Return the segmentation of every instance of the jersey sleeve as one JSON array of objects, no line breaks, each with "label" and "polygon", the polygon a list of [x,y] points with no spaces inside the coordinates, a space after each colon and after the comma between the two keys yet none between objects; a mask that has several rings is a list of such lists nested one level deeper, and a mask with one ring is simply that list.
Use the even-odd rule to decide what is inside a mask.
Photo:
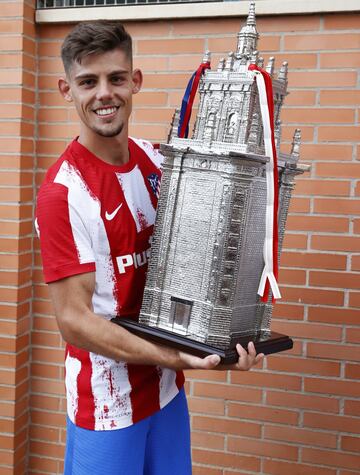
[{"label": "jersey sleeve", "polygon": [[38,194],[36,212],[36,229],[39,237],[45,282],[50,283],[73,275],[95,271],[95,261],[89,233],[79,212],[75,209],[73,205],[69,204],[67,187],[61,184],[55,183],[49,183],[42,186]]}]

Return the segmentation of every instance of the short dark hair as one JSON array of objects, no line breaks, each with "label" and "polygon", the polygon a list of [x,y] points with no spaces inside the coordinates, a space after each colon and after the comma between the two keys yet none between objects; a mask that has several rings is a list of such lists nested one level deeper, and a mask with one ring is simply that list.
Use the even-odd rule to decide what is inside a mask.
[{"label": "short dark hair", "polygon": [[132,41],[131,37],[120,22],[112,20],[83,21],[75,26],[66,37],[62,45],[61,52],[61,56],[66,74],[68,74],[73,63],[76,62],[80,64],[85,57],[94,54],[98,54],[110,51],[117,48],[121,49],[126,55],[131,62],[132,60]]}]

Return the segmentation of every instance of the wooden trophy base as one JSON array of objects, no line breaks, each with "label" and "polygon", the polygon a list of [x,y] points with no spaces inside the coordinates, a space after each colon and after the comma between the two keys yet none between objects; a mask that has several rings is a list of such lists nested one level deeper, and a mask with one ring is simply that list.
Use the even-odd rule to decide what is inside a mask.
[{"label": "wooden trophy base", "polygon": [[293,348],[293,341],[288,336],[274,332],[270,332],[266,336],[257,334],[251,335],[238,339],[232,343],[231,347],[225,350],[220,348],[190,339],[188,337],[155,327],[151,327],[125,318],[113,318],[111,321],[119,325],[141,337],[166,346],[174,347],[180,350],[200,357],[204,357],[211,354],[217,354],[221,357],[222,363],[227,364],[235,363],[238,359],[238,355],[235,346],[239,342],[246,350],[248,342],[253,341],[257,353],[271,354],[287,350]]}]

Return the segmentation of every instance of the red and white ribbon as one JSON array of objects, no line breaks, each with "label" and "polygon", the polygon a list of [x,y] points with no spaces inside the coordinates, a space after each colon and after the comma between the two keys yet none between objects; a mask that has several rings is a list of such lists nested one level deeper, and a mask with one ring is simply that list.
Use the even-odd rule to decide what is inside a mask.
[{"label": "red and white ribbon", "polygon": [[278,277],[278,224],[277,220],[278,212],[278,177],[277,158],[274,134],[274,113],[273,96],[271,76],[265,71],[259,68],[255,65],[250,65],[249,68],[254,74],[258,90],[260,107],[262,119],[265,150],[265,154],[269,157],[266,167],[267,201],[266,199],[266,225],[265,238],[263,250],[264,262],[264,269],[259,283],[258,294],[262,297],[262,301],[268,301],[270,287],[274,299],[280,299],[281,296],[277,281]]}]

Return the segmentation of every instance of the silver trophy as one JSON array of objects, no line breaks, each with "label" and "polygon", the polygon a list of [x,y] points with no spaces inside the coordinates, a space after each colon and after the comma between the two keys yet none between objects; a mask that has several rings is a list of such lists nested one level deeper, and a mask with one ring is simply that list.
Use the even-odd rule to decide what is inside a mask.
[{"label": "silver trophy", "polygon": [[[257,352],[268,354],[292,348],[292,340],[287,336],[271,332],[272,295],[263,303],[257,292],[264,267],[263,251],[266,234],[266,214],[267,192],[266,168],[269,158],[265,153],[263,125],[258,90],[253,77],[249,72],[249,64],[264,66],[256,48],[259,34],[256,29],[255,6],[251,3],[247,21],[239,33],[236,51],[220,61],[217,69],[206,71],[199,84],[200,101],[192,138],[178,138],[179,110],[175,114],[167,144],[161,144],[161,152],[165,157],[159,202],[143,301],[138,323],[120,317],[117,322],[141,336],[202,356],[217,352],[226,363],[237,360],[236,342],[246,345],[249,340],[254,341]],[[278,216],[279,254],[284,234],[290,199],[296,175],[304,172],[307,167],[298,165],[300,138],[300,130],[295,131],[291,154],[280,153],[281,122],[280,112],[287,89],[287,63],[283,63],[278,75],[274,78],[274,58],[270,58],[265,70],[272,76],[275,134],[279,172],[278,191],[279,195]],[[209,53],[205,53],[204,62],[209,61]]]}]

